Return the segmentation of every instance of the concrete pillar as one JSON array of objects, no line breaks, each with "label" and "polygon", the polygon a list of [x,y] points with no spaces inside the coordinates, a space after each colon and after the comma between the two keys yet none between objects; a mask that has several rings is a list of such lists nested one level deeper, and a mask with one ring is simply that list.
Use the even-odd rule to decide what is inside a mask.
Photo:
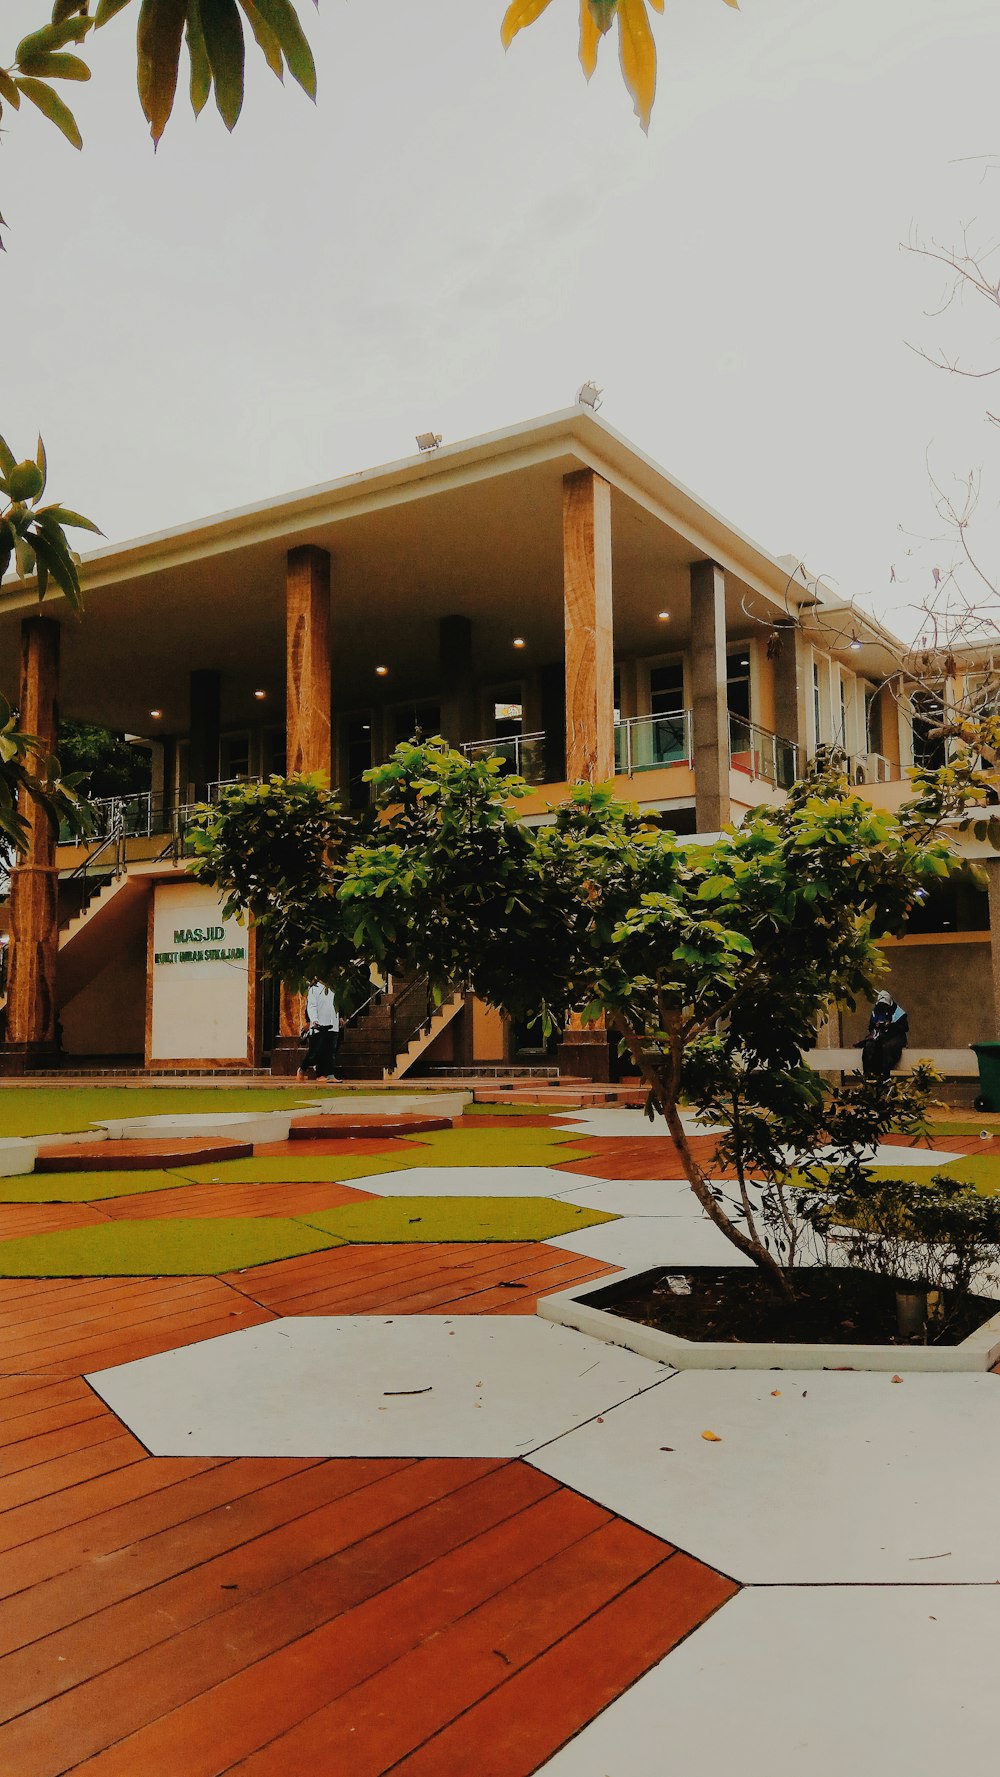
[{"label": "concrete pillar", "polygon": [[221,679],[219,672],[213,669],[198,669],[190,673],[188,777],[194,799],[198,801],[206,799],[210,784],[219,778]]},{"label": "concrete pillar", "polygon": [[566,776],[569,782],[606,782],[614,776],[613,676],[614,668],[610,484],[590,470],[580,470],[563,477],[563,514]]},{"label": "concrete pillar", "polygon": [[[53,1060],[57,1053],[56,975],[58,956],[58,877],[55,854],[58,831],[43,809],[23,793],[18,806],[28,825],[28,844],[22,860],[12,872],[10,905],[11,949],[4,1070],[17,1073]],[[60,631],[57,621],[35,616],[22,622],[19,721],[22,730],[37,736],[49,751],[55,751],[58,722]]]},{"label": "concrete pillar", "polygon": [[806,768],[808,749],[808,701],[811,694],[810,670],[811,658],[809,644],[795,623],[785,622],[776,626],[779,643],[775,661],[775,730],[780,737],[794,743],[798,749],[798,775],[802,776]]},{"label": "concrete pillar", "polygon": [[539,675],[540,727],[544,733],[545,781],[556,784],[566,780],[566,699],[564,662],[558,661],[542,665]]},{"label": "concrete pillar", "polygon": [[[332,768],[331,723],[330,614],[331,565],[329,553],[314,545],[304,545],[288,551],[286,581],[287,773],[292,774],[322,772],[329,782]],[[279,1036],[272,1059],[274,1073],[295,1072],[301,1052],[300,1031],[304,1024],[304,999],[282,985],[279,1003]]]},{"label": "concrete pillar", "polygon": [[695,768],[696,825],[699,832],[715,832],[728,822],[730,813],[729,781],[730,763],[726,641],[725,580],[723,570],[709,560],[690,564],[691,622],[690,656],[692,696],[692,733]]},{"label": "concrete pillar", "polygon": [[450,615],[439,619],[439,640],[441,733],[457,749],[462,743],[484,738],[477,733],[477,707],[473,647],[473,634],[471,621],[463,615]]}]

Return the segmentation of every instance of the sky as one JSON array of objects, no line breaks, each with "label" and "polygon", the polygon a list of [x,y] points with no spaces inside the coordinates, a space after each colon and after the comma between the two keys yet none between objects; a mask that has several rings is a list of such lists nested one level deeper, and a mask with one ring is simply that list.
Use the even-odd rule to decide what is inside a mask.
[{"label": "sky", "polygon": [[[81,155],[27,107],[5,118],[0,144],[0,207],[9,225],[0,271],[0,429],[20,457],[45,435],[52,491],[121,540],[411,454],[420,430],[455,441],[569,406],[585,378],[604,388],[603,418],[774,554],[796,554],[832,589],[905,628],[950,554],[928,484],[982,471],[976,549],[1000,567],[1000,430],[985,417],[1000,385],[936,371],[912,349],[943,350],[973,367],[1000,362],[1000,312],[974,301],[935,316],[944,286],[939,270],[900,248],[910,238],[1000,242],[1000,13],[995,0],[743,0],[740,13],[716,0],[671,0],[655,24],[661,75],[648,138],[633,116],[610,37],[590,87],[576,64],[577,0],[559,0],[503,54],[498,0],[300,0],[319,68],[318,104],[273,80],[252,44],[246,105],[232,137],[210,107],[196,123],[182,98],[155,155],[135,96],[135,3],[90,41],[93,82],[66,90],[85,133]],[[47,15],[44,0],[5,0],[0,60]]]}]

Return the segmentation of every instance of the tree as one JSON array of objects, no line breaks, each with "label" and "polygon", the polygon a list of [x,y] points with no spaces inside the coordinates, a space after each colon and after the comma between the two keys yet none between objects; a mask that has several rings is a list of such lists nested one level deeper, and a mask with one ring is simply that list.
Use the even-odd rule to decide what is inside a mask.
[{"label": "tree", "polygon": [[[188,52],[190,101],[197,116],[214,92],[216,106],[228,130],[233,130],[242,110],[247,33],[251,34],[273,73],[282,81],[286,70],[311,99],[316,97],[317,77],[313,54],[292,0],[140,0],[137,30],[137,83],[140,102],[155,144],[160,140],[174,106],[183,44]],[[8,66],[0,66],[0,117],[5,105],[16,112],[25,98],[53,123],[74,147],[82,147],[81,131],[71,110],[53,82],[89,81],[92,70],[79,52],[91,32],[102,29],[134,0],[55,0],[50,21],[21,39]],[[600,41],[617,19],[621,70],[643,128],[647,130],[655,95],[656,54],[647,7],[662,13],[665,0],[580,0],[580,61],[589,80],[596,67]],[[501,39],[505,48],[546,9],[551,0],[512,0],[502,20]],[[725,0],[725,4],[736,8],[739,0]]]},{"label": "tree", "polygon": [[[546,825],[529,828],[515,818],[522,780],[502,776],[500,759],[469,761],[439,741],[402,747],[374,772],[376,831],[353,831],[333,795],[316,776],[234,789],[202,816],[196,869],[227,897],[227,912],[250,910],[265,965],[295,988],[316,977],[336,984],[347,1000],[364,998],[369,968],[426,974],[438,1002],[461,986],[515,1019],[538,1018],[548,1030],[576,1012],[589,1022],[604,1014],[647,1086],[649,1114],[663,1116],[704,1213],[786,1294],[802,1237],[796,1196],[808,1182],[857,1188],[866,1151],[891,1128],[921,1131],[931,1075],[833,1093],[831,1101],[803,1058],[826,1011],[872,992],[884,967],[877,940],[902,931],[924,888],[958,868],[944,829],[989,787],[971,757],[943,772],[916,774],[915,795],[896,815],[874,809],[831,770],[794,788],[782,809],[760,808],[712,844],[693,843],[657,826],[603,788],[579,787]],[[697,1158],[680,1111],[686,1100],[705,1121],[727,1124],[717,1157],[736,1182],[733,1193]]]}]

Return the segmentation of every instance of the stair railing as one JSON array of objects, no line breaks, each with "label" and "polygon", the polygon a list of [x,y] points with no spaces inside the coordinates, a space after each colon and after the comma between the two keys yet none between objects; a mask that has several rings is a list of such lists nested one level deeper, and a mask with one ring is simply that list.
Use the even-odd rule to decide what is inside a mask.
[{"label": "stair railing", "polygon": [[433,1012],[429,981],[426,976],[418,976],[391,996],[389,1003],[390,1019],[390,1046],[394,1062],[419,1032],[429,1025]]},{"label": "stair railing", "polygon": [[123,811],[119,809],[106,836],[69,874],[67,881],[81,883],[81,905],[79,911],[83,912],[96,892],[110,880],[116,880],[127,872],[126,842],[126,824]]}]

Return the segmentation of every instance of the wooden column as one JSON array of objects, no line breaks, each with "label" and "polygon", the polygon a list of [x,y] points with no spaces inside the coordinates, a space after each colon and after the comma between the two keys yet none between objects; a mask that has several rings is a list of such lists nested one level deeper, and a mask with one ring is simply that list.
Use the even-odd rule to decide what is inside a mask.
[{"label": "wooden column", "polygon": [[[332,765],[331,730],[330,606],[331,564],[328,552],[311,544],[290,549],[287,559],[286,582],[286,666],[287,774],[321,772],[330,781]],[[279,1006],[279,1036],[271,1067],[274,1072],[295,1072],[301,1052],[299,1034],[304,1024],[304,998],[281,986]]]},{"label": "wooden column", "polygon": [[[58,957],[58,877],[55,855],[58,831],[43,810],[24,794],[19,806],[28,823],[28,844],[22,860],[12,872],[10,909],[11,951],[4,1071],[20,1072],[56,1058],[57,1050],[56,972]],[[24,620],[21,631],[20,728],[39,737],[47,749],[54,752],[57,738],[60,640],[60,625],[51,619],[36,617]]]},{"label": "wooden column", "polygon": [[331,685],[329,632],[331,571],[329,553],[315,546],[307,545],[290,550],[287,559],[287,619],[286,642],[287,682],[287,774],[322,772],[329,778],[331,773]]},{"label": "wooden column", "polygon": [[725,582],[723,571],[714,562],[702,561],[690,565],[691,633],[692,738],[695,770],[696,825],[699,832],[716,832],[727,823],[730,815],[729,779],[730,757],[727,685]]},{"label": "wooden column", "polygon": [[566,728],[566,775],[568,782],[605,782],[614,776],[613,628],[610,484],[590,470],[579,470],[564,477],[563,520]]}]

